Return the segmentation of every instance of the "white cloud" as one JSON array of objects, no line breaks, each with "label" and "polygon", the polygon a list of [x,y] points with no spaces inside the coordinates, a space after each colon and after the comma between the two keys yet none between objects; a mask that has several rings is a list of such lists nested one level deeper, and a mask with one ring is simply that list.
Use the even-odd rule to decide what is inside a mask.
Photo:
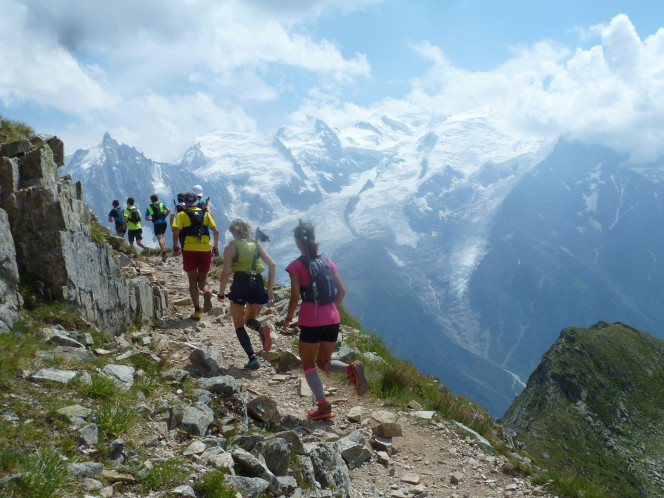
[{"label": "white cloud", "polygon": [[[346,58],[336,44],[324,39],[316,39],[306,31],[307,21],[329,9],[358,9],[377,0],[328,0],[267,3],[256,0],[116,0],[112,2],[91,2],[87,0],[0,0],[0,103],[8,107],[25,103],[58,109],[72,117],[64,134],[74,136],[77,129],[81,134],[75,144],[90,136],[91,130],[110,131],[116,138],[140,145],[146,153],[158,150],[154,157],[168,161],[167,152],[182,153],[183,141],[212,130],[236,126],[242,130],[256,125],[239,106],[277,100],[293,84],[283,74],[293,70],[308,74],[313,86],[319,80],[332,92],[338,93],[338,85],[346,85],[369,74],[371,67],[363,54]],[[157,131],[165,133],[162,141],[157,138]]]},{"label": "white cloud", "polygon": [[165,96],[153,93],[149,93],[134,100],[124,102],[114,115],[113,121],[108,130],[112,136],[122,142],[129,144],[141,143],[141,151],[151,158],[164,161],[173,160],[180,155],[195,142],[196,138],[207,133],[211,130],[230,130],[238,132],[256,131],[256,123],[238,107],[230,106],[222,108],[216,105],[212,96],[204,93],[198,93],[191,95],[173,95]]},{"label": "white cloud", "polygon": [[513,58],[494,70],[486,72],[470,72],[452,66],[439,48],[424,42],[416,48],[422,57],[433,62],[430,70],[422,77],[413,80],[408,100],[420,107],[434,109],[444,114],[455,114],[477,107],[491,108],[496,119],[503,119],[505,127],[517,127],[524,131],[553,137],[561,135],[587,142],[604,145],[631,156],[633,161],[651,161],[664,154],[664,28],[642,42],[626,15],[619,15],[601,29],[601,44],[586,50],[577,49],[574,53],[552,42],[542,42],[528,48],[515,48]]},{"label": "white cloud", "polygon": [[95,109],[103,109],[117,101],[117,96],[106,90],[104,81],[99,77],[98,68],[93,65],[87,66],[78,61],[51,38],[42,33],[27,33],[21,28],[29,14],[28,9],[10,0],[0,0],[0,80],[0,101],[6,104],[28,100],[38,105],[48,106],[74,113],[85,113]]}]

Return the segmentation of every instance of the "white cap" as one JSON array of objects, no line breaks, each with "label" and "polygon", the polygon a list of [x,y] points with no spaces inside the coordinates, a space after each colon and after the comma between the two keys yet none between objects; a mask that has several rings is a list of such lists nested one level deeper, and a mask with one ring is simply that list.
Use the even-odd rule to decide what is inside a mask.
[{"label": "white cap", "polygon": [[203,189],[201,185],[196,185],[192,188],[191,192],[192,190],[198,197],[203,196]]}]

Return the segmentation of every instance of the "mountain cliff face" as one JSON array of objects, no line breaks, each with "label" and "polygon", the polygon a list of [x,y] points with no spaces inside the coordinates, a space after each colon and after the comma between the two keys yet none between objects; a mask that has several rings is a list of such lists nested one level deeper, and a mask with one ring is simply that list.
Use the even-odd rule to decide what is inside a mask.
[{"label": "mountain cliff face", "polygon": [[502,421],[517,441],[542,467],[580,477],[585,481],[601,485],[613,496],[661,496],[664,492],[664,421],[660,413],[664,399],[664,377],[661,366],[664,361],[664,342],[644,332],[620,323],[609,324],[600,322],[589,328],[566,328],[548,351],[529,379],[526,387],[507,411]]},{"label": "mountain cliff face", "polygon": [[94,214],[83,200],[82,184],[67,177],[60,178],[57,169],[64,164],[64,144],[56,136],[36,135],[28,138],[0,145],[0,233],[6,234],[0,247],[0,260],[2,264],[0,275],[0,287],[3,291],[3,303],[0,307],[0,332],[10,328],[18,319],[22,301],[18,291],[19,275],[26,281],[34,281],[37,288],[32,291],[49,300],[61,301],[111,336],[130,321],[158,319],[167,303],[164,289],[158,285],[153,285],[144,277],[124,279],[122,265],[115,257],[110,246],[93,241]]},{"label": "mountain cliff face", "polygon": [[[624,158],[606,149],[562,142],[557,144],[503,130],[496,119],[479,113],[448,117],[429,115],[376,116],[338,130],[313,117],[295,126],[286,126],[270,137],[257,134],[217,132],[200,138],[176,164],[155,164],[131,148],[105,137],[101,147],[77,152],[67,160],[65,170],[98,196],[87,200],[103,220],[114,197],[123,200],[131,191],[142,209],[153,191],[166,200],[200,182],[210,197],[222,234],[229,221],[239,216],[270,234],[272,242],[266,247],[278,264],[277,281],[288,279],[282,270],[297,253],[290,231],[300,217],[315,222],[322,252],[342,263],[339,270],[348,290],[345,304],[367,329],[379,331],[393,351],[500,416],[507,408],[560,329],[572,325],[586,325],[600,320],[623,321],[658,335],[664,274],[658,263],[664,260],[660,235],[645,222],[661,211],[664,186],[657,165],[627,166]],[[396,294],[408,305],[395,307]],[[458,347],[467,355],[459,361]]]}]

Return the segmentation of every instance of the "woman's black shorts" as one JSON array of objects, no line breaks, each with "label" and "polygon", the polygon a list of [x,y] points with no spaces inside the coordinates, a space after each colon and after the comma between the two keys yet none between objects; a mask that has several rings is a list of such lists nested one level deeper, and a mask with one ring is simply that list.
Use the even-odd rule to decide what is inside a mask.
[{"label": "woman's black shorts", "polygon": [[239,305],[252,304],[266,304],[269,300],[268,296],[265,289],[263,280],[261,275],[256,275],[254,282],[252,283],[249,275],[244,273],[235,273],[233,279],[229,293],[225,295],[232,302]]},{"label": "woman's black shorts", "polygon": [[307,326],[298,326],[300,329],[300,341],[307,343],[317,343],[321,341],[326,342],[336,342],[337,340],[340,328],[340,323],[335,324],[316,326],[311,327]]}]

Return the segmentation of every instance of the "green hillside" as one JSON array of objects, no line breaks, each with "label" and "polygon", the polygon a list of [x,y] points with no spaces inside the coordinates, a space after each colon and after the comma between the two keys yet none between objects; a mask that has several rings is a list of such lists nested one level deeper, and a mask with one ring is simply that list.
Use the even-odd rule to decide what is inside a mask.
[{"label": "green hillside", "polygon": [[506,413],[502,421],[516,439],[541,467],[599,485],[610,496],[664,496],[664,342],[644,332],[620,323],[609,324],[600,322],[588,329],[578,328],[565,328],[530,377],[527,386]]}]

